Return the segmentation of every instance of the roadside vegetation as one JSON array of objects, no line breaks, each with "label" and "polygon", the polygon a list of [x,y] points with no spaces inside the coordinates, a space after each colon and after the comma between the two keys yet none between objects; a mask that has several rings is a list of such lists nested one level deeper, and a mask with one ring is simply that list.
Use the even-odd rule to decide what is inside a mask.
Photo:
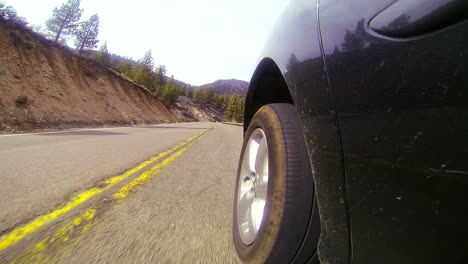
[{"label": "roadside vegetation", "polygon": [[[169,77],[166,75],[167,69],[164,64],[156,64],[151,51],[147,51],[141,59],[136,60],[109,52],[106,40],[98,49],[99,38],[99,15],[95,14],[88,18],[82,19],[83,10],[80,6],[80,0],[67,0],[66,2],[52,9],[52,16],[42,25],[30,25],[25,18],[19,16],[13,7],[6,5],[0,1],[0,21],[16,24],[27,28],[49,40],[73,50],[77,54],[95,60],[104,66],[112,69],[136,83],[145,87],[155,96],[159,98],[168,106],[173,106],[177,103],[179,96],[186,96],[201,104],[220,110],[229,119],[236,122],[243,122],[244,98],[238,95],[228,95],[215,92],[212,87],[198,88],[177,80],[173,76]],[[69,47],[69,43],[73,43],[74,47]]]}]

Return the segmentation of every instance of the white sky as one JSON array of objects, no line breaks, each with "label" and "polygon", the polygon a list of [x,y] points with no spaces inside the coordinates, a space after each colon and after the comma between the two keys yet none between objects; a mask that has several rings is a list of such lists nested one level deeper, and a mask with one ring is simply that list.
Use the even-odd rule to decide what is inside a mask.
[{"label": "white sky", "polygon": [[[108,42],[108,51],[124,56],[140,59],[148,49],[151,49],[156,64],[165,64],[169,75],[173,74],[175,78],[194,85],[199,85],[221,79],[234,78],[249,81],[254,69],[256,60],[275,22],[288,0],[133,0],[129,1],[117,0],[81,0],[81,7],[85,10],[82,19],[86,19],[94,13],[98,13],[100,20],[100,29],[99,40]],[[53,7],[60,5],[67,0],[3,0],[3,2],[14,7],[20,16],[25,17],[30,24],[37,25],[43,24],[51,16]]]}]

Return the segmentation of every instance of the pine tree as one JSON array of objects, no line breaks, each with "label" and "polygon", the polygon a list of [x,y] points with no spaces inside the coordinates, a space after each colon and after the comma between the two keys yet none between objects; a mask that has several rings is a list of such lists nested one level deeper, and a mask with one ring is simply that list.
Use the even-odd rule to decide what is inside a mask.
[{"label": "pine tree", "polygon": [[293,53],[292,53],[289,58],[288,63],[286,67],[288,71],[288,72],[292,72],[295,71],[296,68],[299,63],[299,61],[295,54]]},{"label": "pine tree", "polygon": [[148,50],[145,54],[143,58],[140,60],[140,64],[142,64],[145,68],[147,71],[152,72],[154,69],[154,59],[153,59],[151,50]]},{"label": "pine tree", "polygon": [[150,80],[151,79],[149,74],[143,64],[139,63],[133,67],[133,71],[132,73],[134,81],[144,86],[149,89],[150,89],[152,84]]},{"label": "pine tree", "polygon": [[132,67],[132,64],[131,64],[127,62],[119,62],[121,63],[117,64],[116,68],[119,72],[123,74],[129,78],[134,79]]},{"label": "pine tree", "polygon": [[100,52],[108,54],[109,53],[107,45],[107,41],[105,41],[101,47],[99,49]]},{"label": "pine tree", "polygon": [[163,97],[166,102],[171,105],[175,104],[179,96],[179,92],[176,86],[175,87],[172,83],[168,83],[165,88],[162,94]]},{"label": "pine tree", "polygon": [[244,111],[244,99],[238,96],[234,95],[230,97],[229,102],[227,106],[227,108],[225,112],[225,116],[231,120],[237,122],[241,122],[243,121]]},{"label": "pine tree", "polygon": [[5,21],[12,22],[25,26],[28,24],[25,18],[18,16],[17,12],[16,11],[12,6],[6,5],[2,2],[0,2],[0,21]]},{"label": "pine tree", "polygon": [[[84,21],[80,23],[77,29],[74,33],[75,37],[75,43],[76,47],[79,51],[80,55],[83,49],[92,49],[96,47],[99,41],[97,37],[99,33],[99,18],[97,14],[93,14],[89,19]],[[105,47],[107,50],[107,45]]]},{"label": "pine tree", "polygon": [[[107,46],[107,41],[105,41],[103,45],[99,48],[98,52],[93,56],[94,59],[103,64],[107,66],[111,65],[110,61],[110,57]],[[118,68],[119,66],[120,65],[115,66]],[[129,69],[128,73],[130,71]],[[120,72],[122,72],[121,70]]]},{"label": "pine tree", "polygon": [[80,0],[68,0],[67,3],[62,4],[60,8],[56,7],[53,10],[52,18],[46,21],[46,25],[48,30],[53,34],[55,34],[54,42],[58,42],[62,34],[66,35],[72,33],[75,28],[77,27],[77,23],[79,20],[83,11],[80,7]]},{"label": "pine tree", "polygon": [[339,53],[340,52],[339,48],[335,45],[335,46],[334,50],[332,54],[334,55]]},{"label": "pine tree", "polygon": [[209,86],[211,87],[206,88],[205,91],[206,95],[205,102],[209,104],[209,105],[213,105],[214,103],[214,91],[213,87]]},{"label": "pine tree", "polygon": [[200,89],[197,89],[193,91],[193,99],[197,101],[200,99]]},{"label": "pine tree", "polygon": [[229,100],[226,111],[225,112],[225,116],[231,120],[231,122],[234,118],[235,113],[236,109],[235,110],[236,106],[235,100],[236,100],[235,96],[231,96],[231,98]]},{"label": "pine tree", "polygon": [[0,2],[0,21],[2,20],[6,20],[6,21],[10,20],[10,21],[17,17],[17,13],[15,9],[11,6],[3,4],[5,3]]},{"label": "pine tree", "polygon": [[244,110],[245,100],[243,98],[239,97],[238,96],[237,104],[236,106],[237,110],[236,114],[235,119],[237,122],[243,122],[244,114]]},{"label": "pine tree", "polygon": [[154,72],[154,60],[151,53],[151,50],[148,50],[143,57],[134,68],[133,77],[134,75],[134,80],[138,83],[144,86],[150,90],[154,92],[158,90],[155,84],[156,80]]},{"label": "pine tree", "polygon": [[194,92],[193,88],[189,85],[187,88],[187,96],[190,98],[194,98]]},{"label": "pine tree", "polygon": [[162,88],[165,84],[165,75],[167,70],[165,65],[158,65],[156,72],[157,78],[157,85]]}]

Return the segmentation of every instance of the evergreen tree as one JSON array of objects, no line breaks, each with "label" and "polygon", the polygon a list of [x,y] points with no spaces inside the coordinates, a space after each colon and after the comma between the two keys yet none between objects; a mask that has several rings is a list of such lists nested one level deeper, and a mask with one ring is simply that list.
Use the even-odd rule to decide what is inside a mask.
[{"label": "evergreen tree", "polygon": [[193,91],[193,99],[197,101],[199,101],[200,97],[200,89],[197,89]]},{"label": "evergreen tree", "polygon": [[215,108],[217,109],[222,108],[222,95],[216,94],[214,94],[213,97],[213,101],[211,105]]},{"label": "evergreen tree", "polygon": [[189,86],[187,89],[187,91],[186,96],[190,98],[194,98],[194,91],[190,85]]},{"label": "evergreen tree", "polygon": [[205,97],[204,101],[211,105],[215,104],[214,103],[214,91],[213,87],[209,86],[211,87],[206,88],[205,90],[206,96],[205,94],[206,98]]},{"label": "evergreen tree", "polygon": [[17,24],[19,24],[25,26],[28,24],[25,18],[18,16],[18,15],[16,11],[12,6],[6,5],[2,2],[0,2],[0,21],[5,21],[14,22]]},{"label": "evergreen tree", "polygon": [[223,108],[224,108],[226,109],[228,105],[229,101],[230,97],[229,99],[229,96],[225,95],[223,95]]},{"label": "evergreen tree", "polygon": [[133,77],[134,75],[134,80],[138,83],[144,86],[153,92],[156,91],[155,82],[155,78],[153,70],[154,70],[154,60],[151,53],[151,50],[148,50],[143,57],[134,68]]},{"label": "evergreen tree", "polygon": [[164,99],[168,104],[173,105],[177,100],[179,96],[179,92],[176,86],[172,83],[168,83],[165,88],[162,95]]},{"label": "evergreen tree", "polygon": [[165,65],[158,65],[157,70],[157,83],[159,87],[164,87],[165,83],[165,75],[167,70]]},{"label": "evergreen tree", "polygon": [[232,96],[230,99],[225,112],[225,116],[231,120],[233,120],[236,110],[236,102],[235,104],[236,99],[235,96]]},{"label": "evergreen tree", "polygon": [[225,116],[233,121],[237,122],[241,122],[243,121],[244,109],[244,99],[238,96],[234,95],[230,97],[229,102],[227,106],[227,108],[225,112]]},{"label": "evergreen tree", "polygon": [[117,64],[116,68],[119,72],[123,74],[127,77],[131,79],[134,79],[133,73],[132,64],[131,64],[127,62],[122,62],[118,64]]},{"label": "evergreen tree", "polygon": [[288,63],[286,67],[288,72],[292,72],[295,71],[296,68],[299,63],[299,61],[295,54],[293,53],[292,53],[289,58]]},{"label": "evergreen tree", "polygon": [[132,74],[134,81],[135,81],[140,84],[151,90],[153,85],[151,73],[147,71],[143,64],[139,63],[133,67],[133,71]]},{"label": "evergreen tree", "polygon": [[335,46],[334,50],[332,54],[334,55],[339,53],[340,52],[339,48],[335,45]]},{"label": "evergreen tree", "polygon": [[75,28],[77,27],[77,23],[79,20],[83,11],[80,7],[80,0],[68,0],[67,3],[62,4],[60,8],[56,7],[53,10],[52,18],[46,21],[46,25],[51,34],[55,34],[54,42],[58,42],[61,36],[72,33]]},{"label": "evergreen tree", "polygon": [[[107,46],[107,41],[105,41],[103,45],[99,48],[98,52],[93,56],[94,59],[103,64],[107,66],[110,66],[110,57]],[[119,66],[120,65],[115,66],[118,68]],[[121,73],[123,72],[119,70]]]},{"label": "evergreen tree", "polygon": [[100,52],[107,54],[109,53],[107,45],[107,41],[105,41],[101,47],[99,49]]},{"label": "evergreen tree", "polygon": [[361,19],[358,23],[356,27],[355,31],[351,31],[347,30],[344,38],[344,42],[342,45],[343,50],[346,51],[356,50],[364,48],[366,44],[365,32],[364,19]]},{"label": "evergreen tree", "polygon": [[244,98],[238,97],[237,104],[237,110],[236,114],[235,119],[237,122],[243,122],[244,114],[245,101]]},{"label": "evergreen tree", "polygon": [[153,72],[154,68],[154,59],[153,59],[151,50],[148,50],[145,54],[143,58],[140,60],[140,64],[144,66],[145,69],[149,72]]},{"label": "evergreen tree", "polygon": [[6,21],[10,20],[10,21],[15,19],[17,17],[17,13],[15,9],[11,6],[3,4],[5,3],[0,2],[0,21],[2,20],[6,20]]},{"label": "evergreen tree", "polygon": [[[75,37],[75,43],[76,47],[79,51],[80,55],[83,49],[94,49],[97,45],[98,41],[97,37],[99,33],[99,18],[97,14],[93,14],[89,19],[84,21],[80,23],[77,29],[74,33]],[[105,45],[106,50],[108,45]]]}]

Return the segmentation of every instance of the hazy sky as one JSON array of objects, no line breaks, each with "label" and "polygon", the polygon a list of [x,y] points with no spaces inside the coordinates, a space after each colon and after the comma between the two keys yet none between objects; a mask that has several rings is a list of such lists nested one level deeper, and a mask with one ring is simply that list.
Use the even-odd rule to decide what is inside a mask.
[{"label": "hazy sky", "polygon": [[[133,0],[129,1],[117,0],[81,0],[81,7],[85,10],[82,19],[86,19],[94,13],[98,13],[100,20],[100,29],[99,40],[108,42],[108,51],[124,56],[140,59],[148,49],[151,49],[156,64],[165,64],[168,70],[168,75],[174,74],[175,78],[195,85],[211,82],[217,79],[237,78],[248,81],[254,69],[257,58],[275,21],[288,1],[284,0]],[[33,25],[43,24],[51,16],[53,7],[58,6],[67,0],[2,0],[7,4],[13,6],[21,16],[25,17]]]}]

